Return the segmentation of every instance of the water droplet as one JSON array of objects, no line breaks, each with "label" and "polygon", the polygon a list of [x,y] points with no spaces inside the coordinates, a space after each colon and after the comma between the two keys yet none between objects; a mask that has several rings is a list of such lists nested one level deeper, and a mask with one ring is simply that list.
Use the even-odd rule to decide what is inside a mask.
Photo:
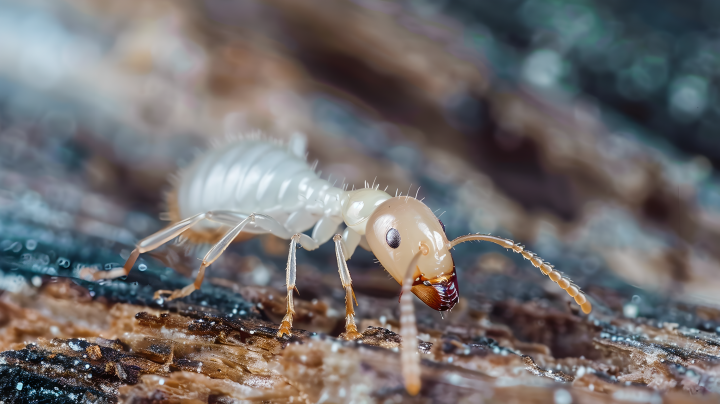
[{"label": "water droplet", "polygon": [[638,314],[638,306],[632,303],[628,303],[623,306],[623,315],[627,318],[636,318]]},{"label": "water droplet", "polygon": [[16,389],[19,391],[23,389],[23,384],[22,382],[18,382],[16,386]]},{"label": "water droplet", "polygon": [[41,277],[37,276],[33,276],[31,280],[32,284],[36,287],[40,287],[42,285],[42,281]]},{"label": "water droplet", "polygon": [[554,400],[555,404],[571,404],[572,402],[572,396],[567,390],[561,389],[555,391],[554,396]]},{"label": "water droplet", "polygon": [[529,55],[524,64],[523,69],[523,77],[530,83],[539,87],[553,87],[563,74],[563,68],[562,61],[557,52],[547,49],[540,49]]},{"label": "water droplet", "polygon": [[671,86],[669,97],[670,108],[673,115],[677,120],[686,121],[691,121],[698,117],[704,112],[707,103],[708,83],[704,78],[696,76],[686,76],[675,79]]},{"label": "water droplet", "polygon": [[252,279],[253,283],[260,286],[264,286],[268,284],[271,279],[271,271],[261,264],[260,266],[255,267],[252,273]]},{"label": "water droplet", "polygon": [[142,272],[142,271],[146,271],[147,269],[147,265],[145,264],[139,264],[138,266],[138,270]]},{"label": "water droplet", "polygon": [[31,240],[27,240],[25,246],[29,251],[33,251],[37,247],[37,243],[35,240],[29,239]]}]

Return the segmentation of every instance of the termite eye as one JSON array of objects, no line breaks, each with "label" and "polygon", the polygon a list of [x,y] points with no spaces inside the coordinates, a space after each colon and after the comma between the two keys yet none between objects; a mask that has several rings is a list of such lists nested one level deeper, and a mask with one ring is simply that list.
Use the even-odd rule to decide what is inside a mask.
[{"label": "termite eye", "polygon": [[389,247],[393,248],[394,249],[398,248],[400,246],[401,238],[399,233],[397,229],[393,228],[390,228],[386,234],[386,241]]},{"label": "termite eye", "polygon": [[446,233],[446,231],[444,223],[439,219],[438,220],[442,228],[444,233]]}]

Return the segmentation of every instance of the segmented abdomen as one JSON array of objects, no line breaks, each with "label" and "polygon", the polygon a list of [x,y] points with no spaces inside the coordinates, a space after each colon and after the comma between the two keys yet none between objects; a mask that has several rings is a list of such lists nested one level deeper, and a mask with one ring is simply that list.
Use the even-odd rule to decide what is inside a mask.
[{"label": "segmented abdomen", "polygon": [[[283,224],[292,213],[302,209],[316,200],[318,195],[327,193],[332,187],[326,180],[320,179],[303,157],[292,153],[288,147],[271,140],[254,140],[242,140],[210,150],[200,156],[186,169],[181,172],[177,187],[172,197],[176,197],[179,219],[172,216],[172,220],[178,220],[199,213],[215,210],[229,210],[246,214],[253,213],[268,214]],[[297,231],[307,230],[316,222],[317,218],[309,217]],[[220,226],[215,223],[204,221],[198,229],[213,229]]]}]

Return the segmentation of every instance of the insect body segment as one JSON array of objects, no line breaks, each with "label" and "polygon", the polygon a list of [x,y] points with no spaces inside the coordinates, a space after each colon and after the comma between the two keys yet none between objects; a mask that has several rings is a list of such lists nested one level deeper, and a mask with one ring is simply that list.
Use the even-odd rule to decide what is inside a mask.
[{"label": "insect body segment", "polygon": [[[420,390],[420,375],[414,309],[409,290],[434,310],[451,310],[459,300],[458,283],[451,249],[462,242],[474,240],[490,241],[520,253],[571,295],[587,314],[592,308],[580,290],[551,266],[513,241],[487,235],[468,235],[449,241],[444,226],[428,207],[419,200],[408,196],[393,197],[376,187],[347,191],[320,178],[305,160],[305,138],[295,135],[287,146],[272,140],[255,137],[240,139],[212,150],[201,156],[187,169],[181,172],[173,190],[168,195],[169,215],[172,225],[138,242],[123,268],[92,273],[95,279],[114,278],[128,274],[140,253],[148,252],[181,235],[193,242],[213,243],[212,247],[204,257],[195,281],[182,289],[172,291],[158,290],[155,297],[170,300],[187,296],[200,287],[206,270],[225,250],[231,243],[256,234],[268,233],[290,241],[286,272],[287,310],[277,333],[278,337],[291,334],[294,313],[293,294],[297,277],[296,250],[298,244],[307,250],[314,250],[332,238],[335,248],[339,276],[346,293],[346,324],[344,338],[352,340],[361,336],[357,329],[353,303],[357,304],[347,263],[358,246],[372,251],[381,264],[402,287],[400,310],[401,334],[404,338],[402,361],[407,390],[413,394]],[[345,230],[339,233],[340,224],[345,224]],[[311,235],[303,234],[311,228]]]},{"label": "insect body segment", "polygon": [[440,222],[425,204],[414,198],[401,196],[389,199],[379,205],[369,220],[366,232],[366,237],[371,250],[389,273],[401,284],[410,261],[416,252],[421,252],[417,265],[418,269],[412,278],[411,291],[429,306],[436,310],[443,311],[452,309],[459,299],[457,280],[454,262],[450,253],[450,244]]}]

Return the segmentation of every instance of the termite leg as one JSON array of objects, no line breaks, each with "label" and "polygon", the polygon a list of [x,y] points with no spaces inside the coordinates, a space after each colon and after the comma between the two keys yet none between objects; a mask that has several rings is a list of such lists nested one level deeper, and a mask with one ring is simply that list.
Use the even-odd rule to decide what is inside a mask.
[{"label": "termite leg", "polygon": [[[293,290],[295,290],[296,272],[296,251],[298,243],[306,250],[315,250],[323,243],[328,240],[333,233],[337,228],[339,223],[335,219],[328,217],[323,217],[316,223],[311,237],[301,233],[292,236],[286,271],[287,305],[287,310],[277,334],[278,338],[284,335],[291,335],[293,317],[294,315]],[[285,229],[284,231],[289,232],[288,226],[294,227],[290,218],[285,227],[270,217],[262,215],[257,215],[257,224],[277,235],[281,234],[279,228]],[[278,230],[272,231],[273,228],[277,228]]]},{"label": "termite leg", "polygon": [[293,290],[295,289],[296,273],[296,253],[297,243],[300,238],[300,234],[295,234],[291,239],[290,248],[288,256],[288,261],[286,269],[287,305],[287,309],[286,314],[283,319],[277,334],[277,337],[282,337],[286,335],[290,336],[292,327],[293,315],[295,314],[293,300]]},{"label": "termite leg", "polygon": [[200,213],[179,222],[155,233],[138,242],[135,248],[130,255],[122,268],[115,268],[109,271],[93,271],[91,274],[94,280],[107,279],[111,279],[123,276],[127,276],[130,272],[140,253],[151,251],[159,247],[163,244],[178,236],[200,221],[206,218],[207,213]]},{"label": "termite leg", "polygon": [[342,235],[337,234],[332,238],[335,244],[336,256],[338,265],[338,269],[342,285],[346,292],[346,296],[345,300],[346,306],[346,323],[345,327],[346,331],[341,336],[345,339],[350,340],[359,338],[361,335],[358,331],[354,318],[355,314],[353,305],[353,301],[356,305],[357,303],[352,286],[352,282],[349,271],[347,266],[342,244],[343,240]]},{"label": "termite leg", "polygon": [[592,310],[592,306],[583,292],[566,277],[565,277],[551,265],[541,259],[535,254],[526,250],[524,246],[516,243],[511,240],[489,235],[474,234],[458,237],[450,242],[451,248],[460,243],[473,240],[484,241],[488,241],[502,246],[522,255],[526,259],[530,261],[534,266],[540,269],[542,273],[548,276],[552,281],[556,283],[571,296],[580,307],[585,314],[589,314]]},{"label": "termite leg", "polygon": [[203,259],[198,275],[193,283],[181,289],[172,291],[164,290],[159,290],[155,292],[155,299],[159,298],[164,294],[171,294],[165,300],[171,300],[187,296],[196,290],[200,288],[204,277],[205,269],[215,261],[227,248],[233,240],[242,232],[243,228],[256,217],[252,214],[238,223],[228,232],[223,237],[223,238],[210,249]]},{"label": "termite leg", "polygon": [[204,278],[205,270],[207,266],[204,264],[202,264],[199,270],[195,280],[192,284],[186,286],[181,289],[173,290],[157,290],[154,295],[154,299],[158,299],[162,297],[162,295],[170,294],[170,296],[166,297],[165,300],[172,300],[190,295],[193,292],[201,287]]}]

